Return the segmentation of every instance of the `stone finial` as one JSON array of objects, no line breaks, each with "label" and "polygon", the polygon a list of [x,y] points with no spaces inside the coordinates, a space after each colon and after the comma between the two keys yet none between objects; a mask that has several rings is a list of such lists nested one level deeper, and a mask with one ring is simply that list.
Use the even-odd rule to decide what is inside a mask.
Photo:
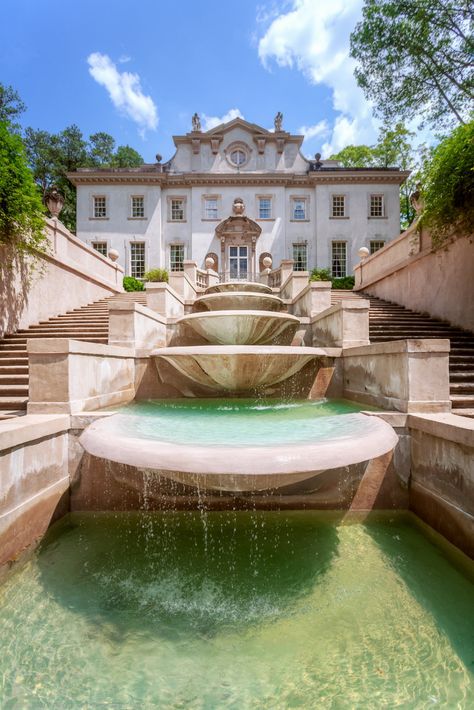
[{"label": "stone finial", "polygon": [[283,113],[279,111],[276,115],[274,119],[274,127],[276,132],[282,131]]},{"label": "stone finial", "polygon": [[45,197],[45,202],[48,209],[53,218],[58,218],[64,204],[64,198],[62,194],[56,186],[52,186],[47,193]]},{"label": "stone finial", "polygon": [[192,117],[192,130],[196,132],[200,132],[201,130],[201,123],[200,118],[197,112],[195,112]]},{"label": "stone finial", "polygon": [[238,197],[239,198],[235,198],[233,203],[232,210],[235,215],[241,215],[245,212],[245,207],[243,199]]},{"label": "stone finial", "polygon": [[162,160],[162,157],[158,152],[155,157],[157,165],[158,164],[160,164]]},{"label": "stone finial", "polygon": [[213,270],[215,266],[215,261],[213,257],[209,256],[207,258],[206,256],[205,263],[206,269],[211,270]]},{"label": "stone finial", "polygon": [[361,247],[358,251],[358,256],[362,259],[363,259],[367,258],[370,254],[370,252],[368,248],[366,247]]},{"label": "stone finial", "polygon": [[319,152],[315,154],[315,159],[314,168],[318,170],[321,169],[322,165],[321,159],[321,155]]},{"label": "stone finial", "polygon": [[410,196],[410,202],[415,211],[417,218],[421,214],[424,208],[424,199],[422,195],[422,186],[421,182],[416,184],[416,189]]},{"label": "stone finial", "polygon": [[108,256],[109,258],[112,262],[116,262],[117,261],[119,257],[119,253],[118,251],[114,249],[110,249],[108,252]]}]

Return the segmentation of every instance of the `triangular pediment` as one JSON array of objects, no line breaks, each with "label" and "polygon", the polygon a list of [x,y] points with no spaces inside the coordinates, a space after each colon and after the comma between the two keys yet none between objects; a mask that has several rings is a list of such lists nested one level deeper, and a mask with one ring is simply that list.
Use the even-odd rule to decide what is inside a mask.
[{"label": "triangular pediment", "polygon": [[266,135],[270,136],[274,133],[258,125],[247,121],[239,117],[238,117],[226,123],[223,123],[207,131],[202,132],[202,136],[210,137],[217,134],[220,135],[224,134],[238,127],[248,131],[254,134]]}]

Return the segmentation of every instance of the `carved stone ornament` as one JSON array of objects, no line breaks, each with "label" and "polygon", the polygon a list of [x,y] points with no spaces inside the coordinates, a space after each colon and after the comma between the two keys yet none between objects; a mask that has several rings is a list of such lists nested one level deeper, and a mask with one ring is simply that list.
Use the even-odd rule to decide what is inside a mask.
[{"label": "carved stone ornament", "polygon": [[199,138],[194,139],[193,137],[192,142],[192,148],[193,154],[199,154],[200,150],[200,146],[201,142]]},{"label": "carved stone ornament", "polygon": [[421,188],[422,187],[421,183],[416,183],[416,189],[410,196],[410,202],[416,213],[416,217],[420,215],[424,208],[424,198],[422,197]]},{"label": "carved stone ornament", "polygon": [[266,139],[264,138],[260,138],[260,136],[257,140],[258,153],[260,154],[264,154],[265,149],[265,145]]},{"label": "carved stone ornament", "polygon": [[63,207],[64,203],[64,198],[56,186],[52,186],[48,192],[46,196],[45,202],[48,209],[51,215],[56,218],[58,217]]},{"label": "carved stone ornament", "polygon": [[200,132],[201,130],[201,124],[199,115],[198,115],[196,111],[192,117],[192,130],[196,132]]},{"label": "carved stone ornament", "polygon": [[233,204],[232,208],[233,214],[237,215],[241,215],[244,214],[245,210],[245,205],[242,198],[235,198]]},{"label": "carved stone ornament", "polygon": [[282,129],[283,116],[282,112],[279,111],[276,115],[274,119],[274,124],[275,132],[280,132]]},{"label": "carved stone ornament", "polygon": [[277,152],[281,154],[283,152],[285,144],[285,139],[283,138],[278,138],[276,142],[277,142]]},{"label": "carved stone ornament", "polygon": [[215,138],[211,138],[211,149],[213,154],[217,154],[219,149],[219,145],[222,139],[223,138],[217,137],[219,138],[213,137]]}]

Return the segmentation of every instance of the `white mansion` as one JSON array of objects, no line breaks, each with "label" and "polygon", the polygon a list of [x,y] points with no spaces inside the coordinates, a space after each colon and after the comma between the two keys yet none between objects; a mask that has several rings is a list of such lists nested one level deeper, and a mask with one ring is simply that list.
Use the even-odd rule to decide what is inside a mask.
[{"label": "white mansion", "polygon": [[[282,130],[282,116],[278,113],[273,132],[238,118],[207,131],[202,131],[198,115],[193,116],[193,130],[186,135],[173,137],[177,152],[166,164],[157,155],[157,163],[134,168],[112,169],[81,168],[68,176],[77,189],[77,235],[102,253],[116,249],[127,274],[141,278],[146,270],[157,267],[181,271],[183,261],[193,259],[202,269],[209,254],[213,257],[216,271],[238,278],[262,271],[264,257],[270,255],[276,268],[282,259],[293,259],[296,270],[330,267],[334,276],[349,275],[358,259],[357,250],[364,245],[372,252],[400,233],[399,189],[408,174],[396,168],[342,168],[336,161],[307,160],[300,151],[303,137]],[[237,197],[244,203],[245,229],[238,232],[232,229],[233,204]]]}]

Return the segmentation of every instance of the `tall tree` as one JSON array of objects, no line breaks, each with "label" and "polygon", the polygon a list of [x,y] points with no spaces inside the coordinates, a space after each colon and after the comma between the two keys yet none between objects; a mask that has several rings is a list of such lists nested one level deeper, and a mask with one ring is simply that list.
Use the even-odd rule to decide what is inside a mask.
[{"label": "tall tree", "polygon": [[12,131],[16,131],[19,127],[15,120],[26,110],[26,107],[19,95],[12,87],[0,83],[0,120],[6,123],[8,130]]},{"label": "tall tree", "polygon": [[89,139],[90,147],[89,155],[92,165],[111,165],[114,156],[115,144],[115,138],[104,132],[99,132],[91,135]]},{"label": "tall tree", "polygon": [[468,119],[474,97],[474,66],[473,11],[472,0],[364,0],[363,19],[356,27],[351,36],[351,54],[359,64],[355,72],[358,83],[363,89],[368,99],[374,102],[376,113],[387,121],[412,119],[419,116],[423,122],[438,126],[463,123]]},{"label": "tall tree", "polygon": [[336,154],[332,155],[329,159],[337,160],[341,163],[343,167],[351,168],[356,167],[368,167],[376,165],[375,164],[374,148],[366,145],[348,145]]},{"label": "tall tree", "polygon": [[11,130],[10,124],[6,121],[0,121],[0,244],[12,246],[11,256],[26,253],[32,253],[37,250],[44,248],[46,241],[43,216],[45,211],[38,191],[27,163],[27,157],[21,136]]},{"label": "tall tree", "polygon": [[129,167],[138,167],[143,164],[143,158],[137,151],[130,146],[126,145],[127,146],[118,146],[116,153],[112,156],[111,165],[114,167],[124,168]]}]

